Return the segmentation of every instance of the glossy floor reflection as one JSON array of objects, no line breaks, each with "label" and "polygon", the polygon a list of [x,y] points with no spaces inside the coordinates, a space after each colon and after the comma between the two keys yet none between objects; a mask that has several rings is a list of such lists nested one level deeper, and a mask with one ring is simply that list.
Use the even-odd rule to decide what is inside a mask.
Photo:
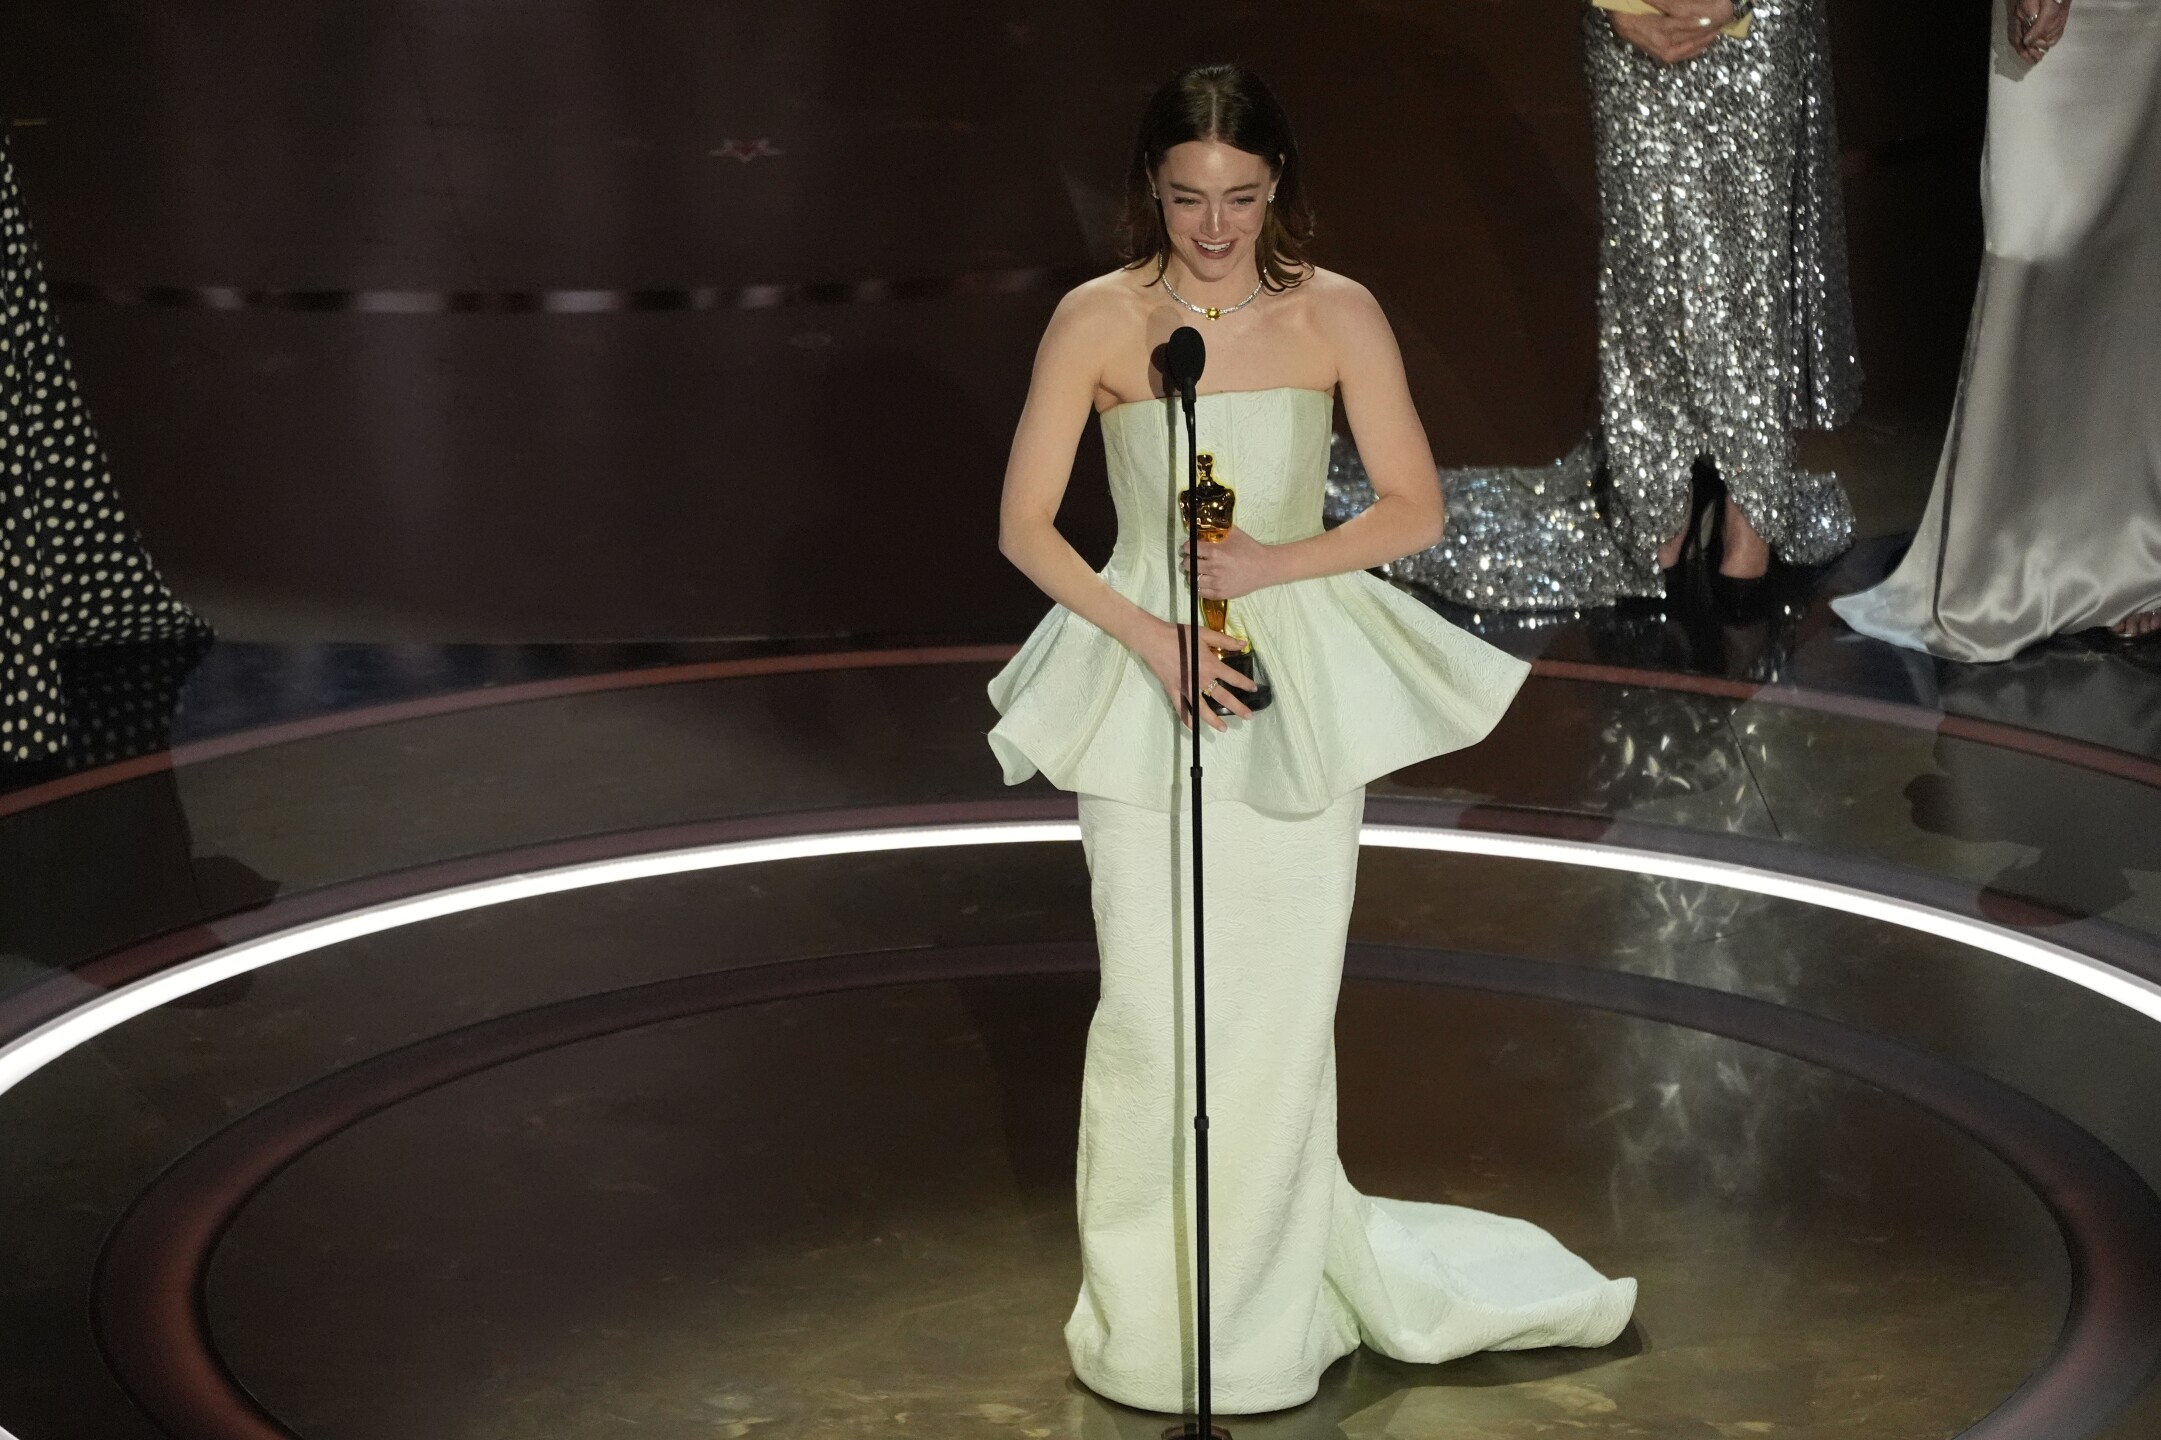
[{"label": "glossy floor reflection", "polygon": [[[554,1053],[432,1093],[313,1152],[253,1201],[220,1249],[209,1287],[212,1328],[237,1375],[272,1412],[321,1440],[431,1433],[530,1438],[621,1427],[656,1435],[1154,1436],[1163,1423],[1097,1401],[1071,1383],[1057,1337],[1078,1275],[1068,1196],[1076,1066],[1093,987],[1079,981],[936,987],[715,1017]],[[1606,1112],[1607,1066],[1665,1048],[1660,1030],[1469,996],[1354,986],[1342,1011],[1346,1165],[1370,1189],[1531,1215],[1645,1289],[1636,1329],[1608,1350],[1481,1357],[1458,1365],[1414,1368],[1368,1356],[1340,1365],[1313,1406],[1235,1428],[1252,1436],[1658,1434],[1932,1437],[1955,1432],[2045,1357],[2066,1297],[2047,1214],[2004,1170],[1962,1140],[1851,1082],[1729,1050],[1759,1084],[1726,1102],[1770,1111],[1720,1185],[1704,1185],[1708,1146],[1648,1147]]]},{"label": "glossy floor reflection", "polygon": [[[980,691],[1003,649],[682,657],[666,649],[517,651],[472,659],[351,649],[291,652],[237,647],[202,662],[197,678],[237,675],[234,699],[206,690],[198,741],[124,765],[51,778],[0,799],[0,854],[18,879],[0,910],[0,952],[15,984],[163,931],[398,869],[564,838],[739,815],[855,805],[941,802],[999,793],[979,740],[987,713]],[[1913,710],[1845,712],[1809,692],[1757,686],[1711,695],[1684,688],[1690,677],[1640,672],[1629,684],[1539,677],[1485,746],[1393,776],[1382,792],[1788,842],[1954,878],[2022,924],[2091,920],[2161,934],[2161,799],[2136,758],[2100,750],[2053,750],[2016,728],[1952,733],[1943,717]],[[225,729],[232,715],[277,723]],[[456,683],[476,670],[503,684]],[[172,729],[189,733],[190,700]]]},{"label": "glossy floor reflection", "polygon": [[[19,1436],[151,1434],[108,1368],[155,1341],[109,1275],[83,1290],[111,1227],[227,1136],[267,1122],[294,1159],[231,1198],[235,1215],[204,1258],[209,1342],[253,1400],[305,1437],[773,1434],[1132,1436],[1152,1422],[1097,1402],[1071,1384],[1056,1337],[1077,1273],[1070,1192],[1079,1056],[1093,985],[1084,971],[895,985],[905,965],[1007,944],[1086,946],[1085,876],[1070,845],[870,858],[642,882],[429,923],[291,962],[113,1032],[35,1076],[0,1105],[0,1206],[13,1286],[0,1393]],[[1645,1289],[1637,1327],[1608,1351],[1491,1356],[1430,1368],[1361,1356],[1333,1370],[1316,1405],[1240,1427],[1255,1436],[1655,1434],[1948,1437],[1992,1407],[2046,1360],[2067,1311],[2065,1241],[2034,1191],[1985,1148],[1893,1089],[1698,1028],[1450,984],[1352,980],[1339,1019],[1344,1155],[1368,1189],[1528,1214]],[[2161,1080],[2161,1050],[2103,1002],[1948,944],[1628,876],[1592,877],[1561,892],[1520,866],[1386,852],[1361,868],[1359,942],[1428,946],[1504,933],[1524,960],[1676,978],[1690,991],[1758,997],[2023,1088],[2161,1177],[2161,1135],[2133,1097]],[[480,1035],[526,1016],[576,1017],[622,993],[877,946],[869,986],[724,1008],[692,998],[676,1016],[490,1060]],[[365,1114],[343,1126],[338,1093],[372,1070]],[[445,1044],[469,1057],[450,1073],[429,1068]]]},{"label": "glossy floor reflection", "polygon": [[[20,1439],[684,1434],[1138,1435],[1157,1422],[1096,1403],[1069,1380],[1056,1335],[1075,1280],[1070,1191],[1078,1048],[1089,1005],[1090,915],[1076,848],[1037,844],[769,864],[584,890],[410,925],[254,971],[119,1025],[0,1093],[0,1422]],[[1316,1405],[1242,1426],[1255,1435],[1951,1436],[2012,1397],[2040,1393],[2052,1427],[2010,1434],[2140,1440],[2161,1420],[2161,1387],[2141,1386],[2161,1324],[2161,1136],[2161,1049],[2144,1014],[2026,965],[1906,927],[1711,883],[1484,856],[1367,850],[1341,1032],[1344,1152],[1370,1189],[1530,1213],[1647,1291],[1638,1329],[1600,1354],[1492,1356],[1427,1370],[1362,1356],[1333,1371]],[[464,649],[222,646],[196,659],[151,749],[0,794],[0,851],[15,878],[0,908],[0,1043],[227,944],[446,887],[741,836],[1065,812],[1040,784],[1007,793],[982,748],[983,688],[1004,647],[864,651],[738,646]],[[1558,643],[1489,741],[1376,784],[1369,819],[1695,855],[1886,895],[2052,942],[2161,983],[2161,772],[2128,751],[1871,696],[1580,658]],[[2118,1384],[2022,1391],[2063,1364]]]},{"label": "glossy floor reflection", "polygon": [[[249,1392],[303,1436],[701,1434],[697,1425],[772,1425],[767,1434],[1134,1434],[1143,1421],[1086,1398],[1065,1376],[1056,1333],[1073,1286],[1072,1129],[1089,978],[1016,976],[751,1005],[547,1049],[410,1096],[309,1148],[241,1208],[206,1274],[211,1340]],[[1637,1332],[1602,1354],[1497,1355],[1430,1370],[1362,1357],[1332,1373],[1322,1402],[1239,1434],[1534,1434],[1570,1415],[1598,1434],[1691,1434],[1672,1425],[1767,1423],[1801,1436],[1947,1436],[1998,1401],[2044,1358],[2064,1314],[2064,1251],[2044,1208],[1999,1161],[1911,1104],[1825,1069],[1696,1031],[1456,988],[1352,982],[1340,1021],[1345,1162],[1368,1188],[1529,1214],[1646,1286]],[[252,1110],[501,1017],[674,975],[859,947],[874,934],[913,948],[1086,935],[1085,887],[1070,847],[1004,854],[840,863],[746,878],[682,878],[436,923],[259,973],[248,988],[123,1029],[38,1076],[0,1110],[17,1167],[3,1193],[18,1290],[9,1392],[22,1434],[134,1434],[80,1323],[63,1323],[115,1206]],[[1997,1000],[1953,946],[1928,955],[1857,923],[1799,942],[1793,916],[1726,922],[1747,986],[1887,1029],[1934,1028],[1928,996],[1966,976],[1970,1021],[1931,1037],[1950,1046],[1985,1015],[2028,1016],[2054,993],[2014,974]],[[1499,926],[1529,898],[1504,876],[1394,855],[1361,880],[1361,933],[1417,942]],[[1600,929],[1698,985],[1721,973],[1656,942],[1704,901],[1618,878],[1581,896],[1588,909],[1518,939],[1543,948]],[[1904,1009],[1868,965],[1829,961],[1885,948],[1908,964],[1947,965]],[[1784,983],[1747,940],[1787,933]],[[2093,1029],[2095,1059],[2134,1060]]]}]

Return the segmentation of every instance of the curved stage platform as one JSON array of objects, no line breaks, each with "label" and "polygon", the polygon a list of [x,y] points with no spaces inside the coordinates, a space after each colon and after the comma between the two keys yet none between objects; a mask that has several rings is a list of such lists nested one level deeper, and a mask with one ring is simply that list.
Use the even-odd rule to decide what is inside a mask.
[{"label": "curved stage platform", "polygon": [[[1093,997],[1091,920],[1068,796],[1001,786],[981,740],[998,646],[832,652],[217,650],[197,670],[180,743],[0,795],[0,845],[47,861],[42,883],[10,899],[0,1023],[0,1230],[7,1247],[0,1423],[19,1436],[361,1439],[396,1436],[1155,1436],[1162,1422],[1095,1400],[1070,1379],[1058,1334],[1078,1276],[1070,1194],[1081,1046]],[[1552,643],[1522,701],[1490,742],[1374,787],[1339,1035],[1345,1165],[1365,1189],[1528,1215],[1643,1292],[1637,1321],[1614,1347],[1406,1366],[1361,1353],[1332,1370],[1314,1405],[1236,1423],[1239,1436],[2121,1437],[2161,1422],[2161,1125],[2148,1098],[2161,1088],[2161,765],[2130,750],[1867,693],[1620,665]]]}]

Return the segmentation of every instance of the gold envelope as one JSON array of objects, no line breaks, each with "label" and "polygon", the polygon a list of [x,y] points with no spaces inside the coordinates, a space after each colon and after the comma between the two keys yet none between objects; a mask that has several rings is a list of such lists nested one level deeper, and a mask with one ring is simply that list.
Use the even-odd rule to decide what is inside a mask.
[{"label": "gold envelope", "polygon": [[[1662,13],[1646,0],[1592,0],[1593,5],[1600,9],[1624,14],[1645,15]],[[1742,15],[1737,20],[1721,29],[1721,34],[1737,39],[1745,37],[1750,31],[1751,15]]]}]

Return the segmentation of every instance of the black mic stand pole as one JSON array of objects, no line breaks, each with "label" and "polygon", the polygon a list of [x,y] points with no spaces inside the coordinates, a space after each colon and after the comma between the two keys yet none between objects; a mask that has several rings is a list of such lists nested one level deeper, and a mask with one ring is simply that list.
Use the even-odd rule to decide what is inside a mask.
[{"label": "black mic stand pole", "polygon": [[1192,749],[1191,778],[1193,973],[1195,1088],[1194,1138],[1197,1263],[1195,1289],[1197,1361],[1198,1424],[1175,1427],[1166,1433],[1166,1439],[1231,1440],[1227,1431],[1213,1426],[1210,1295],[1209,1187],[1203,888],[1203,769],[1201,759],[1203,689],[1200,682],[1201,618],[1197,565],[1199,543],[1198,464],[1195,382],[1186,377],[1179,386],[1188,439],[1187,534],[1187,682]]}]

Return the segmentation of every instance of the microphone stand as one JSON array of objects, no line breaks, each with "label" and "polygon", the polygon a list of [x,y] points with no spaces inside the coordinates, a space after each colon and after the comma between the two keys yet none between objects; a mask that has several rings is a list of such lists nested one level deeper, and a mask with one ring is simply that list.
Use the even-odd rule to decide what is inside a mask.
[{"label": "microphone stand", "polygon": [[1195,1285],[1198,1423],[1171,1428],[1164,1440],[1230,1440],[1229,1432],[1212,1424],[1209,1187],[1203,888],[1203,773],[1201,746],[1203,692],[1200,679],[1201,613],[1197,569],[1199,533],[1197,422],[1194,380],[1186,379],[1179,385],[1188,443],[1188,496],[1194,503],[1187,503],[1187,684],[1192,745],[1191,784],[1194,1054],[1195,1058],[1195,1098],[1194,1131],[1197,1268]]}]

